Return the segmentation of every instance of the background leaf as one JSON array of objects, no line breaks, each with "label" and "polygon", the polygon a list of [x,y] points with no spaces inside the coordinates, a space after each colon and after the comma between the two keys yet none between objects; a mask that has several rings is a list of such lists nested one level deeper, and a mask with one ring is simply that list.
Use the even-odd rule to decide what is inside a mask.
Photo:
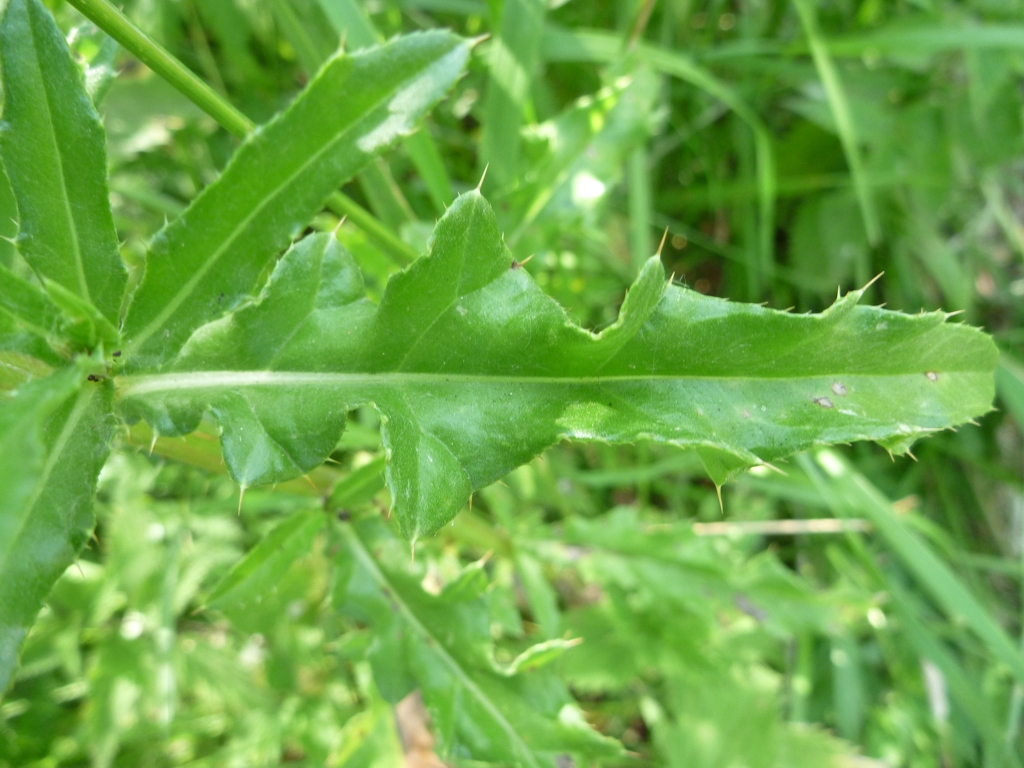
[{"label": "background leaf", "polygon": [[535,670],[506,678],[495,671],[486,650],[490,641],[486,600],[476,591],[460,591],[456,597],[430,596],[401,570],[383,565],[369,551],[390,548],[387,535],[373,521],[353,527],[343,526],[340,533],[354,562],[345,587],[338,597],[341,609],[375,625],[379,640],[369,653],[384,697],[397,700],[419,685],[445,753],[531,766],[554,765],[559,754],[574,753],[613,756],[618,752],[617,746],[595,734],[573,708],[567,693],[550,674]]},{"label": "background leaf", "polygon": [[211,607],[227,610],[245,610],[250,603],[260,603],[265,593],[271,592],[287,570],[298,557],[310,550],[313,540],[324,524],[324,515],[318,511],[305,510],[295,513],[272,531],[214,587],[207,599],[207,604]]}]

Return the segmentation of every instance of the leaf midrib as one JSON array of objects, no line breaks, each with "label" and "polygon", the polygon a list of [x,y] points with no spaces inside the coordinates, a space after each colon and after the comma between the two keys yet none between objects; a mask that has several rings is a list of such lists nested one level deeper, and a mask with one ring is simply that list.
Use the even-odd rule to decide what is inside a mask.
[{"label": "leaf midrib", "polygon": [[[374,101],[369,109],[297,168],[284,182],[276,186],[232,231],[229,236],[194,273],[192,276],[156,317],[130,340],[132,351],[127,354],[130,358],[151,336],[156,333],[187,299],[197,285],[256,217],[272,200],[276,198],[321,157],[350,135],[353,130],[364,122],[367,117],[378,109],[399,90],[416,78],[406,78],[380,98]],[[452,52],[447,50],[443,55],[434,59],[429,66]],[[182,216],[187,216],[187,210]]]},{"label": "leaf midrib", "polygon": [[356,532],[347,524],[341,524],[342,534],[346,539],[352,552],[367,570],[378,587],[387,594],[414,631],[427,641],[431,648],[462,684],[494,719],[514,744],[522,759],[535,768],[540,768],[533,753],[517,731],[485,693],[481,690],[460,665],[420,621],[412,610],[408,606],[369,553]]},{"label": "leaf midrib", "polygon": [[[113,379],[120,396],[192,390],[227,389],[257,386],[290,387],[317,386],[354,386],[374,384],[493,384],[497,385],[522,384],[549,384],[571,386],[587,384],[663,381],[736,381],[765,380],[769,381],[804,380],[843,377],[863,377],[880,378],[925,375],[916,371],[893,373],[826,372],[802,375],[647,374],[606,376],[553,376],[391,372],[373,373],[362,372],[338,373],[273,371],[204,371],[198,372],[119,376]],[[975,370],[945,371],[939,374],[984,373]]]}]

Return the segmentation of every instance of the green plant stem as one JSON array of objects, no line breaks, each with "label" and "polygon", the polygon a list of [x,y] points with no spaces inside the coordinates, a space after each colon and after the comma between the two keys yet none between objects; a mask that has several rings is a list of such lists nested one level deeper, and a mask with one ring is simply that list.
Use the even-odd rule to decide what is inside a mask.
[{"label": "green plant stem", "polygon": [[[255,124],[198,77],[180,61],[139,29],[123,14],[106,0],[67,0],[71,5],[215,120],[230,133],[239,138],[244,138],[255,128]],[[336,191],[327,201],[327,207],[337,215],[347,217],[352,224],[364,231],[393,258],[402,264],[418,257],[416,251],[389,230],[368,211],[346,195]]]},{"label": "green plant stem", "polygon": [[252,121],[225,100],[177,59],[135,26],[128,18],[106,0],[68,0],[70,4],[104,31],[151,69],[167,81],[236,137],[243,138],[255,127]]}]

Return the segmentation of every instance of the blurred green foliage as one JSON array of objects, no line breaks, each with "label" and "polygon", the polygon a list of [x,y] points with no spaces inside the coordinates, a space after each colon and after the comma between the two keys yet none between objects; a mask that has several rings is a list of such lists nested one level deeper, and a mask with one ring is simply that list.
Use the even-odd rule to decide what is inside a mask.
[{"label": "blurred green foliage", "polygon": [[[134,0],[124,5],[132,20],[258,123],[285,106],[342,38],[350,50],[404,31],[443,25],[470,37],[487,34],[466,76],[418,133],[345,189],[418,250],[451,196],[483,182],[514,253],[547,291],[591,328],[611,323],[631,277],[665,232],[663,259],[676,278],[705,293],[814,311],[881,272],[872,300],[908,312],[943,307],[992,332],[1002,348],[998,409],[975,425],[921,442],[913,462],[869,446],[805,456],[774,473],[752,472],[723,489],[724,516],[695,456],[657,446],[561,445],[478,495],[451,527],[409,552],[389,529],[375,417],[359,412],[324,472],[341,478],[324,517],[305,483],[239,495],[222,471],[210,435],[150,442],[138,429],[126,435],[101,475],[96,536],[55,588],[27,644],[17,679],[0,704],[0,766],[384,766],[445,764],[658,765],[703,768],[826,766],[1017,766],[1024,762],[1021,638],[1024,523],[1024,129],[1024,6],[1017,0],[786,3],[671,0]],[[64,4],[52,3],[105,117],[114,212],[123,254],[137,280],[146,241],[222,170],[237,143],[213,121]],[[528,758],[484,737],[488,728],[463,677],[421,683],[399,663],[440,670],[444,656],[493,703],[524,700],[571,732],[575,716],[625,747],[621,754],[593,736],[574,759],[553,750]],[[372,297],[398,267],[393,256],[347,222],[338,233],[363,268]],[[395,589],[394,610],[425,633],[413,647],[368,586],[366,562]],[[16,233],[10,190],[0,183],[0,235]],[[466,644],[443,639],[436,601],[453,601],[448,628]],[[334,230],[338,219],[325,212],[316,227]],[[0,262],[10,263],[10,246],[0,239]]]}]

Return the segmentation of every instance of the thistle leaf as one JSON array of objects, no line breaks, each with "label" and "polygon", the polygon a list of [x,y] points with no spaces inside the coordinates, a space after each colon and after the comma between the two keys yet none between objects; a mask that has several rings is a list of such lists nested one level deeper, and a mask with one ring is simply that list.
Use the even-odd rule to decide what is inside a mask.
[{"label": "thistle leaf", "polygon": [[381,414],[389,490],[403,533],[411,538],[436,531],[461,509],[473,490],[489,484],[562,439],[632,442],[643,439],[696,448],[716,483],[721,484],[749,467],[769,463],[814,445],[873,439],[899,451],[924,434],[964,422],[991,409],[997,352],[990,339],[972,327],[947,323],[942,312],[911,316],[858,304],[862,291],[849,293],[820,315],[797,315],[712,298],[668,283],[657,257],[647,261],[626,298],[617,323],[598,334],[579,328],[513,259],[502,240],[491,208],[477,192],[461,196],[436,227],[431,252],[391,279],[378,307],[363,296],[361,275],[349,254],[329,235],[315,235],[299,243],[281,260],[258,301],[196,331],[169,372],[119,377],[120,407],[128,419],[146,418],[162,435],[190,432],[208,408],[221,425],[225,460],[236,479],[246,485],[279,481],[310,470],[334,448],[349,408],[371,403]]},{"label": "thistle leaf", "polygon": [[114,423],[111,408],[112,387],[107,383],[83,381],[85,372],[76,365],[25,385],[0,407],[0,693],[7,687],[18,659],[19,649],[54,582],[74,560],[93,527],[92,503],[97,476],[107,456]]},{"label": "thistle leaf", "polygon": [[117,324],[128,274],[121,260],[107,196],[105,133],[62,35],[49,11],[37,0],[9,0],[0,23],[0,66],[3,72],[4,107],[0,135],[0,152],[18,203],[21,225],[17,246],[31,266],[40,274],[96,308],[109,323]]},{"label": "thistle leaf", "polygon": [[188,209],[157,236],[147,258],[146,275],[135,296],[125,322],[127,369],[155,368],[173,359],[194,329],[231,309],[256,288],[257,280],[286,245],[308,224],[334,190],[397,138],[414,130],[417,121],[439,100],[462,73],[472,43],[442,30],[404,36],[381,46],[352,55],[335,55],[287,110],[251,135],[235,154],[220,178],[204,190]]}]

